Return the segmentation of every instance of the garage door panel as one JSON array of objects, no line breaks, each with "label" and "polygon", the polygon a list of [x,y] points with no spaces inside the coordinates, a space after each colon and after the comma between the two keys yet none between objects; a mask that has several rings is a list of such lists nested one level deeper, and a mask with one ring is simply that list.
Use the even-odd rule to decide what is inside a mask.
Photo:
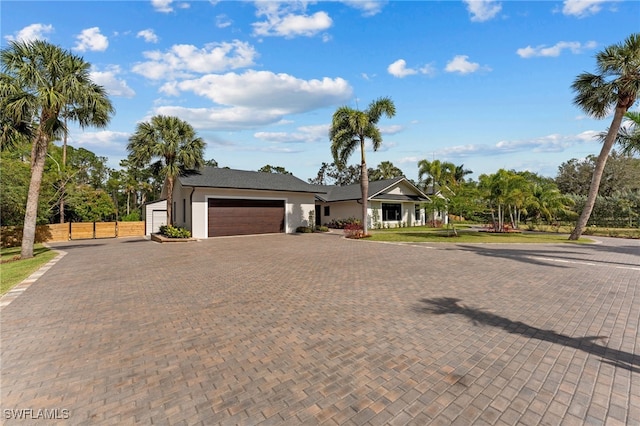
[{"label": "garage door panel", "polygon": [[209,237],[216,236],[241,235],[284,232],[284,221],[285,209],[283,200],[256,200],[234,199],[210,199],[208,213],[209,228],[208,233]]}]

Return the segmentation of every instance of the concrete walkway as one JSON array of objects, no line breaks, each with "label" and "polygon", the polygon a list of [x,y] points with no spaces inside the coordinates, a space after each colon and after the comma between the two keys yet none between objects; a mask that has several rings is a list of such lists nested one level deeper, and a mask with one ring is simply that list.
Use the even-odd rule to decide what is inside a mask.
[{"label": "concrete walkway", "polygon": [[0,311],[2,346],[0,392],[3,424],[25,424],[13,418],[24,416],[33,424],[52,424],[48,417],[57,417],[55,424],[156,424],[205,425],[266,424],[435,425],[640,424],[640,241],[605,239],[594,245],[455,245],[388,244],[346,240],[334,235],[311,234],[221,238],[186,244],[160,244],[138,239],[77,241],[54,245],[68,254]]}]

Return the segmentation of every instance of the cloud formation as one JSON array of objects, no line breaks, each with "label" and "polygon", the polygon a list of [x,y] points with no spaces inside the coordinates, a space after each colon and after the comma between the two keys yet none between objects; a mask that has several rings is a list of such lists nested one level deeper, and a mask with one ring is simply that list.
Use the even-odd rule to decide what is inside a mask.
[{"label": "cloud formation", "polygon": [[471,62],[469,61],[469,57],[466,55],[457,55],[448,62],[445,68],[446,72],[465,74],[473,73],[482,69],[485,70],[491,70],[487,67],[481,67],[479,63]]},{"label": "cloud formation", "polygon": [[93,27],[91,28],[85,29],[76,37],[77,41],[73,49],[81,52],[88,51],[105,51],[108,47],[109,43],[107,37],[101,34],[99,27]]},{"label": "cloud formation", "polygon": [[12,35],[6,35],[4,38],[9,41],[17,41],[28,42],[36,40],[47,40],[46,34],[52,33],[54,30],[53,26],[39,23],[35,23],[27,26]]},{"label": "cloud formation", "polygon": [[565,0],[563,6],[562,13],[565,15],[574,16],[579,18],[583,18],[592,15],[594,15],[600,12],[602,8],[601,5],[605,3],[609,0]]},{"label": "cloud formation", "polygon": [[207,44],[202,48],[187,44],[175,45],[165,52],[155,51],[147,51],[142,54],[148,61],[135,64],[131,70],[153,80],[167,80],[182,77],[186,78],[191,77],[195,73],[204,74],[202,73],[218,72],[247,67],[253,65],[257,54],[253,46],[245,42],[236,40],[229,42]]},{"label": "cloud formation", "polygon": [[553,152],[562,152],[574,146],[586,143],[593,143],[597,142],[599,132],[592,130],[573,135],[567,135],[553,134],[541,137],[523,140],[507,141],[500,141],[493,145],[479,144],[471,144],[449,147],[439,150],[436,154],[443,157],[450,158],[464,158],[472,156],[490,156],[522,152],[546,153]]},{"label": "cloud formation", "polygon": [[267,20],[253,23],[254,35],[259,36],[276,36],[288,38],[293,38],[299,36],[303,36],[310,37],[318,34],[326,30],[332,26],[333,22],[327,13],[322,10],[311,15],[304,13],[307,5],[303,3],[258,2],[256,15],[260,17],[264,16]]},{"label": "cloud formation", "polygon": [[594,41],[590,41],[583,44],[579,42],[571,42],[561,41],[552,46],[541,45],[534,47],[529,46],[517,49],[516,53],[522,58],[541,57],[559,57],[563,50],[569,50],[574,54],[578,54],[588,49],[594,49],[598,44]]},{"label": "cloud formation", "polygon": [[405,59],[400,59],[390,64],[387,69],[388,73],[398,78],[403,78],[410,75],[420,74],[431,75],[435,74],[435,70],[432,66],[428,64],[418,69],[412,68],[407,68]]},{"label": "cloud formation", "polygon": [[295,132],[258,132],[254,134],[255,138],[269,142],[276,143],[313,143],[327,140],[330,126],[327,123],[322,125],[299,126]]},{"label": "cloud formation", "polygon": [[158,36],[155,33],[152,29],[146,29],[138,32],[136,36],[138,38],[143,38],[146,42],[151,43],[157,43],[159,40]]},{"label": "cloud formation", "polygon": [[494,0],[463,0],[466,5],[467,5],[467,9],[471,15],[471,22],[484,22],[494,18],[502,9],[502,4]]},{"label": "cloud formation", "polygon": [[130,98],[135,97],[135,91],[128,86],[125,80],[117,78],[120,73],[121,75],[121,69],[117,64],[102,71],[95,69],[90,72],[90,75],[93,82],[104,87],[109,95]]}]

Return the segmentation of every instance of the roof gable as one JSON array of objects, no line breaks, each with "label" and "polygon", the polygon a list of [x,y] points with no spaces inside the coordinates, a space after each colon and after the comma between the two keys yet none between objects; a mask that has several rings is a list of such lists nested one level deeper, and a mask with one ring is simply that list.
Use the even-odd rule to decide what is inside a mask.
[{"label": "roof gable", "polygon": [[[429,197],[404,177],[399,177],[395,178],[373,181],[369,181],[368,195],[368,199],[383,199],[398,200],[403,199],[419,201],[428,201]],[[360,183],[343,186],[331,185],[333,186],[319,186],[319,188],[325,188],[326,195],[324,194],[319,195],[318,198],[327,202],[357,200],[361,198],[361,192]],[[403,187],[404,190],[398,191],[393,191],[399,187]],[[394,194],[391,192],[399,192]]]},{"label": "roof gable", "polygon": [[323,192],[315,185],[309,184],[292,175],[279,174],[210,167],[203,167],[202,169],[190,171],[179,177],[179,181],[182,186],[197,187],[243,189],[314,193]]}]

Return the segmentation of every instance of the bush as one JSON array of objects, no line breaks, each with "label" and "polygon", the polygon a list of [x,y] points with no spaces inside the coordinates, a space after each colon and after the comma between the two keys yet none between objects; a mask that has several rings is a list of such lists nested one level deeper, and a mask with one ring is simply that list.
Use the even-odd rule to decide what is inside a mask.
[{"label": "bush", "polygon": [[310,227],[304,226],[300,226],[296,228],[296,232],[299,233],[312,233],[313,231],[314,230]]},{"label": "bush", "polygon": [[191,234],[189,230],[179,227],[175,227],[171,225],[164,225],[160,227],[160,234],[166,237],[171,238],[190,238]]},{"label": "bush", "polygon": [[329,230],[330,229],[326,226],[317,226],[316,229],[316,231],[321,232],[328,232]]},{"label": "bush", "polygon": [[139,211],[134,211],[127,215],[124,215],[119,219],[123,222],[128,222],[141,221],[141,216]]},{"label": "bush", "polygon": [[357,225],[361,225],[361,221],[360,220],[353,217],[349,217],[351,218],[343,219],[332,219],[327,225],[328,228],[341,229],[345,229],[347,226],[357,224]]},{"label": "bush", "polygon": [[345,236],[348,238],[352,238],[357,239],[365,237],[362,224],[356,223],[351,223],[353,224],[348,224],[343,228],[344,230]]}]

